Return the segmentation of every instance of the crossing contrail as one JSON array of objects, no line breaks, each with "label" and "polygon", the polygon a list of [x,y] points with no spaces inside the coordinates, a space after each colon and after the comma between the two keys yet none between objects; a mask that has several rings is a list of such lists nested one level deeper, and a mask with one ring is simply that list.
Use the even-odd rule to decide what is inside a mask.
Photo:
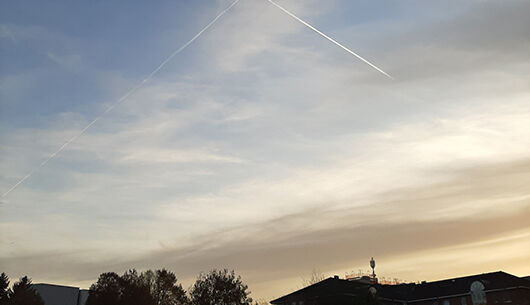
[{"label": "crossing contrail", "polygon": [[352,51],[335,40],[320,31],[314,27],[298,17],[284,8],[278,4],[271,0],[268,0],[269,2],[290,16],[303,24],[314,31],[328,40],[332,42],[343,49],[349,53],[353,55],[387,77],[391,79],[395,79],[387,73],[356,53]]},{"label": "crossing contrail", "polygon": [[2,194],[1,198],[6,196],[34,174],[34,172],[45,166],[50,161],[54,158],[71,143],[81,136],[93,125],[106,114],[120,104],[124,102],[147,82],[169,62],[174,57],[185,49],[198,38],[216,22],[220,18],[241,0],[235,0],[232,4],[222,11],[200,31],[193,37],[183,45],[172,53],[163,61],[150,73],[140,82],[126,93],[122,97],[112,104],[104,111],[87,125],[78,133],[65,142],[62,146],[53,153],[38,166],[33,169],[8,190]]}]

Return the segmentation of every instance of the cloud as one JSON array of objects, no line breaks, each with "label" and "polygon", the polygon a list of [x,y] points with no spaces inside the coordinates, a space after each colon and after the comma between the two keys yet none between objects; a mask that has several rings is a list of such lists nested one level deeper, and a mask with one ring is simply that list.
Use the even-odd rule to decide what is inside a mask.
[{"label": "cloud", "polygon": [[[266,87],[260,91],[258,103],[250,103],[258,114],[243,123],[230,119],[233,113],[249,107],[248,98],[235,100],[220,86],[205,85],[183,80],[175,82],[159,81],[143,89],[128,104],[102,121],[100,126],[82,138],[53,165],[36,179],[38,183],[27,187],[34,192],[22,194],[16,200],[31,208],[33,202],[41,201],[52,207],[75,203],[69,212],[75,219],[80,212],[105,223],[116,216],[124,226],[133,227],[140,216],[159,224],[152,226],[146,221],[145,229],[165,243],[184,238],[190,230],[178,231],[188,225],[193,225],[193,234],[205,234],[229,227],[234,223],[250,224],[328,204],[340,207],[367,205],[381,191],[446,180],[451,175],[450,170],[464,166],[526,157],[528,130],[525,126],[529,118],[524,95],[518,92],[507,95],[499,107],[497,97],[481,100],[480,105],[466,104],[451,108],[433,117],[425,115],[418,120],[378,126],[376,131],[357,129],[351,117],[356,110],[382,113],[377,104],[392,96],[387,93],[377,95],[372,109],[364,103],[348,103],[348,93],[339,92],[331,102],[323,103],[316,99],[293,101],[294,105],[284,105],[277,95],[277,89]],[[6,172],[15,172],[15,165],[42,158],[47,150],[71,132],[61,129],[51,131],[21,130],[13,134],[10,143],[19,141],[21,150],[6,149]],[[324,75],[334,75],[311,90],[324,97],[344,82],[334,84],[334,80],[350,77],[338,68],[324,64],[313,74],[303,74],[304,79],[311,81]],[[286,76],[283,89],[296,96],[301,76]],[[149,241],[141,252],[158,247],[158,240]],[[174,234],[160,233],[175,226],[179,229]],[[37,215],[57,208],[39,207]],[[75,124],[83,118],[64,116]],[[372,93],[363,87],[363,97]],[[40,149],[29,149],[41,144]],[[463,94],[471,97],[473,91]],[[51,174],[55,179],[46,179]]]},{"label": "cloud", "polygon": [[[74,253],[52,253],[44,255],[9,257],[3,260],[9,272],[14,266],[42,278],[87,281],[96,276],[98,272],[113,270],[122,271],[133,266],[139,268],[169,267],[177,272],[180,277],[188,281],[201,271],[214,267],[225,266],[239,270],[251,284],[269,283],[270,288],[257,291],[260,297],[274,292],[289,290],[276,288],[283,278],[294,278],[316,266],[326,272],[347,271],[363,267],[367,257],[376,256],[379,261],[379,271],[382,275],[394,272],[403,277],[419,274],[433,279],[437,276],[456,276],[474,268],[513,268],[512,263],[492,261],[487,257],[476,257],[470,250],[480,248],[498,253],[504,253],[515,247],[521,247],[521,243],[530,233],[527,220],[530,215],[529,193],[524,187],[530,179],[530,160],[509,163],[487,164],[457,171],[452,180],[419,188],[407,188],[381,195],[370,205],[338,210],[324,207],[283,216],[253,225],[236,226],[228,230],[196,237],[193,246],[172,245],[129,260],[111,259],[91,261],[91,252],[83,253],[84,259]],[[434,269],[432,261],[452,256],[453,271],[442,272]],[[513,260],[525,260],[524,245],[522,251],[512,252]],[[474,205],[478,201],[503,201],[494,205]],[[467,212],[470,208],[475,210],[471,217]],[[70,268],[55,268],[66,264]],[[453,210],[450,218],[446,211]],[[438,215],[431,218],[427,213]],[[496,185],[500,180],[504,185]],[[457,275],[454,270],[462,270]]]},{"label": "cloud", "polygon": [[[297,50],[304,49],[303,45],[288,45],[281,43],[287,39],[296,42],[300,40],[293,34],[299,35],[303,28],[267,2],[241,2],[237,10],[213,31],[217,35],[211,35],[205,44],[207,48],[215,49],[217,54],[213,59],[215,66],[226,72],[244,72],[261,73],[263,67],[269,63],[272,56],[276,62],[283,62],[282,55],[292,56],[301,53]],[[289,8],[305,16],[318,16],[333,8],[334,1],[329,1],[323,8],[318,1],[310,1],[293,1],[289,2]]]},{"label": "cloud", "polygon": [[[485,77],[501,78],[510,76],[511,72],[528,70],[528,66],[524,64],[527,60],[530,47],[528,41],[530,25],[523,12],[528,11],[530,5],[525,1],[513,1],[500,3],[493,1],[481,1],[470,4],[467,9],[449,17],[412,29],[393,24],[391,32],[382,40],[381,49],[385,50],[383,57],[387,60],[399,80],[404,81],[423,81],[431,79],[447,80],[448,77],[466,79],[465,84],[476,83]],[[476,82],[469,80],[470,77],[477,78]]]},{"label": "cloud", "polygon": [[66,55],[60,56],[55,54],[51,52],[47,52],[46,55],[48,58],[60,66],[64,68],[73,70],[74,71],[79,72],[81,65],[80,66],[81,57],[78,55]]},{"label": "cloud", "polygon": [[187,151],[169,150],[157,149],[155,150],[148,150],[140,151],[136,150],[123,157],[123,161],[126,162],[141,163],[183,163],[206,162],[217,162],[240,163],[244,162],[243,160],[233,157],[221,155],[205,151]]},{"label": "cloud", "polygon": [[8,26],[4,25],[0,25],[0,38],[9,38],[12,42],[16,44],[17,43],[17,39],[16,39],[14,34],[9,30]]}]

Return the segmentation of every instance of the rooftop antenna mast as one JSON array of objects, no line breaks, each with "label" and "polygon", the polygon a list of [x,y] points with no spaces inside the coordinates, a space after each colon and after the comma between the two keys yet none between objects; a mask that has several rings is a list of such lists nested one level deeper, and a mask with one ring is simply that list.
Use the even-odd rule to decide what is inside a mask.
[{"label": "rooftop antenna mast", "polygon": [[372,257],[370,261],[370,266],[372,269],[372,278],[375,279],[376,277],[375,270],[375,266],[376,266],[374,258]]}]

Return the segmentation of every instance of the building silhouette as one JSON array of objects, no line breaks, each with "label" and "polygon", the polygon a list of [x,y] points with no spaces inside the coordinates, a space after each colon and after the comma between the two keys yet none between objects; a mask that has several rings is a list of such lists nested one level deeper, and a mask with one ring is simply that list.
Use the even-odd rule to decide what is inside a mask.
[{"label": "building silhouette", "polygon": [[526,277],[522,278],[503,272],[493,272],[430,282],[389,285],[377,283],[377,278],[363,277],[352,279],[341,279],[337,276],[329,278],[269,302],[274,305],[342,305],[369,304],[392,305],[403,305],[407,304],[420,305],[478,305],[497,304],[530,305],[530,280]]},{"label": "building silhouette", "polygon": [[45,305],[85,305],[89,292],[88,290],[77,288],[79,287],[74,287],[58,285],[41,283],[36,284],[31,285],[40,295],[43,300]]}]

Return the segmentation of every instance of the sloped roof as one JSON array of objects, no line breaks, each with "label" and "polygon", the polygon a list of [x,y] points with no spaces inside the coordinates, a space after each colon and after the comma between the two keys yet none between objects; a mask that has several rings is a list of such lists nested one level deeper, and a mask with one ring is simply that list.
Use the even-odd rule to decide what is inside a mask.
[{"label": "sloped roof", "polygon": [[[481,282],[484,286],[486,292],[491,290],[524,287],[530,289],[530,281],[501,271],[494,272],[449,279],[418,284],[384,285],[375,285],[378,297],[387,299],[411,302],[439,297],[465,295],[469,293],[471,284],[476,281]],[[270,303],[275,304],[287,302],[301,297],[308,298],[322,297],[335,294],[357,294],[362,289],[366,289],[372,285],[366,283],[341,279],[337,277],[333,277],[324,280],[271,301]]]},{"label": "sloped roof", "polygon": [[412,301],[446,296],[461,295],[469,293],[471,284],[476,281],[480,282],[485,286],[485,291],[499,289],[513,288],[518,287],[525,287],[530,288],[530,281],[518,277],[501,271],[496,272],[487,273],[437,281],[418,284],[388,285],[378,285],[378,296],[390,299]]},{"label": "sloped roof", "polygon": [[324,280],[291,293],[271,301],[269,302],[273,304],[282,303],[291,299],[302,295],[306,298],[321,297],[333,294],[342,293],[356,293],[359,289],[368,287],[368,284],[345,280],[337,277],[331,277]]}]

